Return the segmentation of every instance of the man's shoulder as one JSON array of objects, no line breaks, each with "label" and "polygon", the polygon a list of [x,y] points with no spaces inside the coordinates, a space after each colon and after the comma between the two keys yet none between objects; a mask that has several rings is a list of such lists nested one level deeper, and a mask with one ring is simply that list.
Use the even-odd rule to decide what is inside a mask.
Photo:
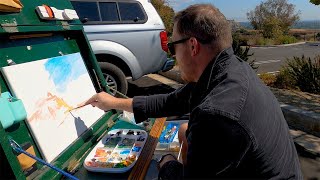
[{"label": "man's shoulder", "polygon": [[243,107],[246,101],[248,95],[249,87],[249,79],[247,74],[240,67],[239,71],[243,72],[228,71],[221,76],[220,79],[215,79],[217,80],[211,82],[212,86],[208,93],[200,105],[205,109],[209,109],[221,115],[225,115],[230,118],[236,120],[240,119],[240,114]]}]

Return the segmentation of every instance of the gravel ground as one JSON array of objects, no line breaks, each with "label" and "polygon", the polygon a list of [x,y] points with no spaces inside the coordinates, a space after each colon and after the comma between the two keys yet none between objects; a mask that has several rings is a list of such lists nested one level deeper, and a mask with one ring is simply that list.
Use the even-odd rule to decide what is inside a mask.
[{"label": "gravel ground", "polygon": [[277,98],[279,102],[300,108],[301,109],[308,111],[312,111],[316,113],[320,113],[320,95],[303,92],[291,90],[281,89],[274,88],[270,88],[274,94]]}]

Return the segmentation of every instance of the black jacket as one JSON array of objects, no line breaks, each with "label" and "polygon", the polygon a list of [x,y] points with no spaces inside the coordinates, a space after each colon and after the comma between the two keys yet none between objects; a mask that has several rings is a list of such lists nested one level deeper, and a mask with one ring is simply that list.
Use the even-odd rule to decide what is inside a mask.
[{"label": "black jacket", "polygon": [[188,128],[186,135],[188,142],[187,164],[184,168],[184,176],[188,178],[212,178],[216,177],[237,178],[287,179],[303,179],[296,150],[292,139],[289,133],[289,129],[278,102],[268,87],[264,85],[256,74],[249,65],[238,58],[233,54],[233,50],[229,48],[219,54],[219,56],[208,65],[197,83],[190,83],[175,91],[169,94],[135,97],[133,100],[133,108],[135,116],[137,122],[144,120],[149,117],[160,117],[186,114],[190,113]]}]

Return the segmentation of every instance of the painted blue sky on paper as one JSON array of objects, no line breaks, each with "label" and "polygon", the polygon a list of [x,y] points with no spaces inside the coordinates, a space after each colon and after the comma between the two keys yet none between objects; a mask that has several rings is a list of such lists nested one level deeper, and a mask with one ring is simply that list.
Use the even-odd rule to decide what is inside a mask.
[{"label": "painted blue sky on paper", "polygon": [[58,92],[64,92],[66,89],[68,84],[72,81],[77,79],[82,75],[86,73],[87,73],[87,71],[82,59],[80,53],[74,53],[76,54],[71,54],[52,58],[48,59],[46,63],[44,64],[45,66],[46,72],[47,70],[50,75],[50,80],[53,80]]},{"label": "painted blue sky on paper", "polygon": [[[246,13],[252,10],[258,5],[262,2],[264,2],[267,0],[168,0],[169,4],[175,11],[179,11],[183,9],[192,4],[201,3],[210,3],[216,6],[225,15],[227,19],[233,20],[241,22],[248,21],[247,18]],[[300,20],[320,20],[320,5],[317,6],[310,3],[309,0],[289,0],[288,2],[295,5],[296,12],[300,10],[301,14],[300,15]]]}]

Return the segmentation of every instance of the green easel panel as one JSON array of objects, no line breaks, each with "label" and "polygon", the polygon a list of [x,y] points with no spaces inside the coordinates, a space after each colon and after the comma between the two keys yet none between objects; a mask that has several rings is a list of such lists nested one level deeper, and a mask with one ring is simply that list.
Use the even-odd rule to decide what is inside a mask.
[{"label": "green easel panel", "polygon": [[[66,28],[65,26],[69,24],[81,24],[79,20],[66,22],[60,21],[49,21],[40,19],[35,9],[37,6],[41,6],[45,4],[49,6],[54,7],[60,10],[67,9],[74,9],[69,1],[53,0],[20,0],[23,5],[22,11],[18,13],[6,13],[0,12],[0,24],[3,28],[2,30],[0,27],[0,32],[6,32],[10,33],[15,32],[40,31],[42,30],[53,31]],[[72,27],[68,27],[68,31],[70,28],[72,31]],[[34,26],[29,26],[32,24]]]},{"label": "green easel panel", "polygon": [[[24,46],[8,48],[0,48],[0,68],[8,65],[7,60],[11,59],[13,61],[18,64],[55,56],[61,56],[61,52],[67,54],[72,53],[79,52],[79,49],[74,41],[63,41],[59,42],[37,45],[29,46]],[[7,139],[7,135],[11,137],[17,141],[17,142],[22,144],[26,142],[30,142],[35,148],[35,143],[32,138],[26,125],[24,121],[13,125],[5,130],[3,129],[1,130],[3,134],[2,139],[1,139],[4,151],[12,155],[11,146],[10,148]],[[2,92],[9,91],[7,86],[4,80],[3,76],[1,76],[0,83]],[[13,174],[19,174],[20,166],[17,162],[11,160],[9,163],[11,163],[11,166],[15,167],[14,170],[18,170]],[[35,149],[36,153],[38,157],[41,157],[36,147]],[[30,84],[30,86],[35,86],[35,84]]]},{"label": "green easel panel", "polygon": [[[64,40],[48,43],[38,44],[27,46],[20,46],[0,49],[0,67],[8,66],[8,62],[12,61],[18,64],[54,57],[81,52],[75,40]],[[105,116],[96,122],[89,130],[85,132],[60,155],[52,162],[56,166],[65,170],[72,171],[76,169],[79,164],[84,153],[88,151],[97,141],[96,141],[99,137],[108,127],[107,121],[111,119],[111,117],[115,115],[113,112],[108,112]],[[5,155],[8,160],[16,179],[25,178],[24,174],[21,170],[20,164],[18,162],[9,145],[8,140],[9,136],[13,138],[18,144],[30,143],[35,147],[36,155],[41,158],[42,158],[32,137],[29,129],[24,121],[13,125],[5,130],[0,126],[0,142]],[[36,177],[41,179],[52,178],[59,178],[61,175],[49,168],[45,167],[38,163],[38,170],[29,176],[33,178]],[[1,92],[9,91],[8,85],[5,81],[3,75],[1,74],[0,78]],[[33,83],[30,83],[30,86],[37,86]],[[87,59],[88,63],[94,63]],[[28,82],[28,79],[24,80]]]}]

